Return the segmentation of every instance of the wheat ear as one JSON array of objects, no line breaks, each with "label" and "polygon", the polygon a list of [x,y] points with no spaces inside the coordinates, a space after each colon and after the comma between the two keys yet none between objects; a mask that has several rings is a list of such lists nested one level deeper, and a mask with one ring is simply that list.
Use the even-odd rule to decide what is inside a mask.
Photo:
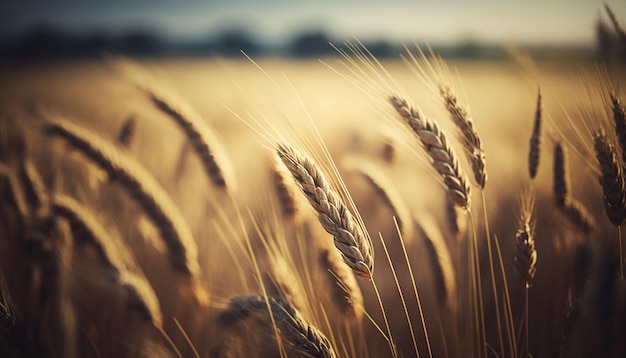
[{"label": "wheat ear", "polygon": [[454,308],[456,297],[456,283],[455,272],[449,251],[436,220],[431,216],[425,213],[421,213],[415,216],[416,226],[420,235],[424,240],[424,243],[429,256],[429,260],[433,276],[436,294],[440,307],[447,307]]},{"label": "wheat ear", "polygon": [[296,183],[305,195],[312,206],[318,214],[318,218],[325,230],[333,236],[335,245],[341,254],[345,263],[360,277],[367,280],[371,280],[373,271],[373,252],[370,240],[366,233],[336,192],[330,186],[323,173],[313,161],[286,144],[277,144],[276,152],[291,173]]},{"label": "wheat ear", "polygon": [[617,34],[622,46],[626,45],[626,31],[623,27],[612,9],[609,5],[605,3],[605,10],[614,28],[614,29]]},{"label": "wheat ear", "polygon": [[381,169],[365,161],[360,161],[357,163],[350,163],[349,168],[362,176],[371,186],[378,195],[387,205],[391,210],[397,221],[400,232],[405,240],[411,240],[413,235],[413,221],[408,207],[400,194],[395,188],[393,184]]},{"label": "wheat ear", "polygon": [[448,197],[458,206],[467,209],[470,207],[470,188],[465,175],[460,169],[457,158],[452,149],[448,144],[446,136],[439,128],[436,123],[424,116],[419,110],[412,108],[408,105],[407,101],[393,95],[389,99],[394,108],[421,142],[425,150],[432,160],[432,164],[435,169],[442,177],[444,183],[448,189]]},{"label": "wheat ear", "polygon": [[515,271],[518,277],[526,287],[530,287],[536,271],[537,253],[534,240],[534,231],[532,221],[533,202],[530,196],[524,196],[522,199],[522,206],[520,218],[520,227],[515,235],[516,249],[514,257],[514,265]]},{"label": "wheat ear", "polygon": [[168,95],[162,95],[151,89],[145,88],[143,89],[156,107],[171,118],[183,130],[191,145],[200,159],[205,170],[208,176],[216,186],[233,191],[236,186],[234,176],[231,172],[228,160],[225,156],[225,152],[217,138],[211,129],[202,118],[193,111],[182,106],[182,104],[175,104],[172,98],[168,99]]},{"label": "wheat ear", "polygon": [[328,249],[321,249],[319,259],[321,267],[329,271],[325,276],[331,284],[330,294],[335,304],[344,315],[349,318],[354,318],[360,323],[363,315],[363,295],[353,273],[347,265],[345,264],[336,250]]},{"label": "wheat ear", "polygon": [[297,188],[295,187],[290,173],[280,159],[279,159],[274,156],[272,161],[271,170],[272,180],[278,200],[283,216],[290,218],[294,218],[298,212],[298,207],[296,193]]},{"label": "wheat ear", "polygon": [[556,142],[554,150],[554,157],[553,180],[553,192],[556,203],[558,207],[564,207],[568,197],[568,187],[569,187],[567,171],[567,163],[565,157],[565,152],[561,142]]},{"label": "wheat ear", "polygon": [[445,201],[445,214],[446,220],[450,233],[453,234],[457,241],[461,240],[463,237],[467,228],[467,220],[465,216],[465,212],[461,209],[460,209],[451,201],[446,194]]},{"label": "wheat ear", "polygon": [[138,311],[143,318],[149,321],[157,327],[162,327],[162,317],[158,298],[150,285],[145,278],[136,275],[126,269],[115,246],[113,246],[105,228],[98,222],[94,214],[87,208],[68,196],[56,193],[52,205],[52,212],[57,216],[66,218],[70,223],[74,239],[77,243],[89,245],[94,248],[100,260],[111,275],[112,283],[121,288],[128,297],[129,306]]},{"label": "wheat ear", "polygon": [[599,164],[601,173],[599,180],[604,193],[603,198],[606,214],[613,225],[618,226],[622,226],[626,218],[626,186],[622,166],[617,160],[614,146],[608,142],[608,139],[604,133],[599,132],[594,137],[594,145],[596,158]]},{"label": "wheat ear", "polygon": [[535,115],[533,129],[530,140],[529,153],[529,170],[530,178],[533,179],[536,177],[540,159],[541,141],[542,110],[542,96],[539,88],[537,96],[537,101]]},{"label": "wheat ear", "polygon": [[596,224],[594,219],[592,215],[582,203],[577,200],[573,198],[568,198],[561,209],[566,218],[567,217],[583,234],[590,235],[596,231]]},{"label": "wheat ear", "polygon": [[615,94],[610,94],[611,104],[612,111],[615,128],[621,149],[621,153],[622,161],[626,161],[626,110],[619,100]]},{"label": "wheat ear", "polygon": [[474,178],[478,186],[482,189],[485,187],[487,177],[485,165],[486,165],[486,158],[480,137],[476,131],[469,110],[458,103],[457,97],[449,86],[440,85],[439,89],[447,110],[458,129],[459,136],[464,146],[467,157],[472,166],[472,170],[474,174]]},{"label": "wheat ear", "polygon": [[50,135],[62,138],[68,143],[83,153],[106,172],[112,180],[118,181],[137,202],[157,226],[168,249],[172,266],[178,271],[191,276],[197,286],[200,281],[200,271],[197,259],[197,247],[190,230],[178,208],[150,173],[130,157],[125,155],[100,137],[85,129],[63,120],[59,120],[45,125],[45,131]]},{"label": "wheat ear", "polygon": [[124,122],[118,133],[117,138],[118,143],[125,148],[129,148],[134,138],[136,131],[137,121],[135,116],[131,115]]},{"label": "wheat ear", "polygon": [[288,344],[292,354],[297,357],[309,357],[332,358],[337,356],[329,341],[322,332],[305,320],[298,311],[280,297],[267,297],[254,296],[238,296],[231,299],[227,310],[221,313],[219,319],[224,326],[230,326],[252,317],[258,317],[267,324],[269,329],[273,322],[281,335],[281,341]]}]

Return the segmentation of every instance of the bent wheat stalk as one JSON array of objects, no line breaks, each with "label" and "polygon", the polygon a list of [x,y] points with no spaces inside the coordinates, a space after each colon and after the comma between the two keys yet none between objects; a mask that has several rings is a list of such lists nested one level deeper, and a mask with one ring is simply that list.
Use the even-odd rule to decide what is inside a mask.
[{"label": "bent wheat stalk", "polygon": [[146,279],[131,272],[126,269],[115,246],[113,246],[105,228],[99,223],[93,213],[87,208],[68,196],[56,193],[52,205],[52,211],[54,215],[66,218],[70,223],[74,239],[80,244],[87,244],[94,248],[100,260],[105,266],[110,274],[112,283],[122,289],[128,297],[128,303],[131,308],[139,312],[143,319],[150,321],[155,327],[162,327],[162,316],[158,299],[152,288]]},{"label": "bent wheat stalk", "polygon": [[107,172],[111,180],[118,181],[130,196],[134,198],[159,229],[162,238],[167,246],[171,263],[174,269],[190,277],[190,283],[196,302],[206,304],[208,294],[201,286],[201,274],[197,258],[197,247],[191,232],[178,208],[150,173],[130,157],[125,155],[103,139],[87,130],[64,120],[57,119],[53,122],[47,123],[43,129],[50,135],[61,138],[74,147],[79,150],[101,168]]},{"label": "bent wheat stalk", "polygon": [[318,219],[326,231],[333,236],[335,245],[341,254],[345,263],[360,277],[367,280],[371,280],[373,271],[373,251],[371,243],[366,233],[355,219],[350,211],[336,192],[330,186],[321,170],[313,161],[286,144],[278,144],[275,151],[291,173],[295,181],[307,198],[309,202],[318,214]]}]

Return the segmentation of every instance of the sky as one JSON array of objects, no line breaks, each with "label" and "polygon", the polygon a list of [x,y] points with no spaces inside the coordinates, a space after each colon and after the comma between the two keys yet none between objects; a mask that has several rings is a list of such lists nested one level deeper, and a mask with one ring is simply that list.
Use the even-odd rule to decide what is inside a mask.
[{"label": "sky", "polygon": [[[5,0],[0,3],[0,36],[5,38],[37,24],[56,24],[78,34],[85,31],[102,30],[115,34],[134,29],[149,29],[173,39],[201,39],[237,27],[247,28],[258,40],[271,44],[284,42],[304,30],[323,30],[333,38],[344,39],[355,37],[364,40],[421,41],[451,44],[472,41],[482,43],[551,44],[592,44],[594,40],[594,28],[604,2],[599,0],[388,0],[384,1],[352,0],[312,0],[308,1],[288,0],[50,0]],[[620,18],[626,20],[626,0],[606,0]]]}]

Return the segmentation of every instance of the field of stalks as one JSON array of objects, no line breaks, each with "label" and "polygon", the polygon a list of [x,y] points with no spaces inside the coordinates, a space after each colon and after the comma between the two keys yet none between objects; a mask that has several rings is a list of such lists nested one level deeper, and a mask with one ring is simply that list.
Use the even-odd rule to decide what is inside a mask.
[{"label": "field of stalks", "polygon": [[0,288],[0,357],[513,357],[622,357],[626,355],[626,298],[621,227],[626,217],[626,195],[623,167],[626,151],[624,69],[614,64],[535,62],[518,52],[503,62],[447,62],[411,46],[398,60],[379,62],[357,43],[338,50],[343,56],[315,61],[234,59],[136,60],[112,57],[99,61],[2,66],[0,73]]}]

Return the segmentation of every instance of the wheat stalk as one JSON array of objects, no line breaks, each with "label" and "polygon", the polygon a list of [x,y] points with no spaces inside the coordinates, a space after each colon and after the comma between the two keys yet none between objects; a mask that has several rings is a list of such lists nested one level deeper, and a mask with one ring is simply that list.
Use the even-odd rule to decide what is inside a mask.
[{"label": "wheat stalk", "polygon": [[112,283],[121,288],[128,295],[129,306],[139,312],[143,318],[149,321],[157,327],[162,327],[162,317],[157,296],[146,279],[127,270],[122,261],[118,249],[114,246],[106,230],[98,221],[93,212],[70,197],[60,194],[55,194],[52,206],[52,211],[54,215],[66,218],[70,222],[74,239],[80,244],[85,244],[94,248],[100,260],[105,266],[110,274]]},{"label": "wheat stalk", "polygon": [[276,152],[291,173],[295,181],[307,198],[309,202],[318,214],[318,218],[325,230],[333,236],[335,245],[341,254],[344,261],[360,278],[370,280],[373,272],[373,250],[369,239],[365,232],[336,192],[330,186],[323,173],[313,161],[286,144],[277,144]]},{"label": "wheat stalk", "polygon": [[289,344],[293,357],[309,357],[332,358],[337,356],[329,341],[322,332],[305,320],[298,311],[280,297],[240,296],[231,298],[228,309],[220,314],[220,322],[227,327],[257,316],[270,328],[273,323],[281,336],[281,342]]},{"label": "wheat stalk", "polygon": [[460,169],[457,158],[452,149],[448,144],[446,136],[439,128],[436,123],[425,117],[419,110],[412,108],[408,105],[407,101],[393,95],[389,100],[395,109],[409,127],[421,142],[425,150],[432,160],[432,164],[435,169],[442,177],[444,183],[448,189],[448,197],[458,206],[467,209],[470,207],[470,188],[465,175]]},{"label": "wheat stalk", "polygon": [[49,135],[59,137],[83,153],[102,169],[106,171],[111,179],[119,182],[131,197],[135,199],[156,225],[168,249],[171,264],[177,271],[190,276],[196,300],[200,302],[206,302],[207,294],[200,285],[201,279],[201,274],[197,258],[197,247],[191,232],[178,208],[150,173],[130,157],[123,154],[103,139],[87,130],[64,120],[57,119],[56,121],[46,124],[44,128]]},{"label": "wheat stalk", "polygon": [[449,86],[440,85],[439,89],[447,110],[458,129],[459,136],[464,146],[468,161],[471,163],[475,181],[480,188],[484,189],[487,177],[485,165],[486,165],[486,158],[480,137],[476,131],[469,110],[458,103],[457,97]]}]

